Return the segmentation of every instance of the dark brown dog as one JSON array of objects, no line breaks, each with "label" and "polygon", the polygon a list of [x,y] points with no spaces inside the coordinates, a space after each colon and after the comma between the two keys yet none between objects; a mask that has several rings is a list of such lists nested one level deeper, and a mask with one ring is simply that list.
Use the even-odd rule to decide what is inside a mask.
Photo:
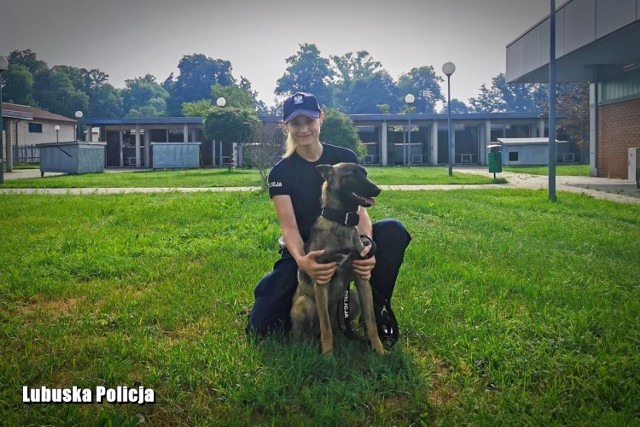
[{"label": "dark brown dog", "polygon": [[333,331],[337,330],[339,322],[336,307],[342,302],[351,282],[355,280],[357,287],[358,297],[366,327],[368,337],[372,347],[378,354],[384,354],[385,350],[378,335],[374,312],[371,286],[368,280],[361,279],[352,269],[352,260],[359,258],[364,246],[357,228],[359,206],[368,207],[375,203],[373,199],[382,191],[368,179],[365,169],[355,163],[340,163],[333,166],[323,165],[316,166],[325,180],[322,191],[322,214],[315,223],[311,231],[309,240],[305,246],[306,252],[324,249],[324,254],[317,259],[321,263],[336,262],[339,267],[329,283],[322,285],[313,282],[310,276],[302,270],[298,271],[298,284],[290,314],[294,336],[316,336],[319,328],[323,355],[333,351]]}]

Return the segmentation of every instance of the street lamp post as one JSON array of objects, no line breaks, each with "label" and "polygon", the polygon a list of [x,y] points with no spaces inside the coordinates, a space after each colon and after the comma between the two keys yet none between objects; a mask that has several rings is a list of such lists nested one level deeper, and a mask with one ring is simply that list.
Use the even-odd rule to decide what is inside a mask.
[{"label": "street lamp post", "polygon": [[2,90],[1,75],[3,71],[7,70],[9,65],[8,61],[5,57],[0,55],[0,184],[4,184],[4,169],[2,149],[3,149],[3,128],[2,101]]},{"label": "street lamp post", "polygon": [[54,130],[55,128],[56,136],[56,142],[59,142],[59,137],[60,125],[55,125]]},{"label": "street lamp post", "polygon": [[557,202],[556,187],[556,96],[556,83],[557,79],[556,70],[556,19],[555,0],[550,0],[550,35],[549,58],[549,91],[548,99],[549,111],[549,152],[548,169],[549,191],[549,199],[553,202]]},{"label": "street lamp post", "polygon": [[[221,108],[225,107],[226,105],[226,99],[223,97],[218,97],[216,101],[216,105]],[[223,158],[222,153],[222,141],[219,141],[219,154],[220,158],[219,163],[221,167]],[[214,165],[215,163],[215,140],[214,142]]]},{"label": "street lamp post", "polygon": [[411,94],[407,94],[405,97],[405,102],[408,106],[408,149],[405,144],[404,157],[405,157],[404,164],[411,164],[410,152],[411,148],[411,107],[415,101],[415,97]]},{"label": "street lamp post", "polygon": [[448,139],[449,163],[448,167],[449,171],[449,176],[452,176],[452,159],[454,156],[452,144],[452,133],[451,114],[450,81],[450,76],[454,73],[456,68],[454,63],[450,62],[446,62],[442,67],[442,70],[445,75],[447,75],[447,88],[448,86],[447,95],[448,123]]},{"label": "street lamp post", "polygon": [[77,127],[77,135],[78,141],[81,141],[82,140],[81,135],[81,120],[83,117],[83,112],[78,110],[78,111],[75,112],[75,117],[76,117],[78,122]]}]

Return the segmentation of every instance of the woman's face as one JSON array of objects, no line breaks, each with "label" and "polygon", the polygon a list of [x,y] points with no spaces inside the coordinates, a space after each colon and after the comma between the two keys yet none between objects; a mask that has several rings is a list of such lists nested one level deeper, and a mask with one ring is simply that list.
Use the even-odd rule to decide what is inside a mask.
[{"label": "woman's face", "polygon": [[319,136],[323,117],[321,114],[320,118],[316,119],[303,115],[299,115],[290,121],[287,125],[287,130],[298,146],[308,146],[313,144],[319,142]]}]

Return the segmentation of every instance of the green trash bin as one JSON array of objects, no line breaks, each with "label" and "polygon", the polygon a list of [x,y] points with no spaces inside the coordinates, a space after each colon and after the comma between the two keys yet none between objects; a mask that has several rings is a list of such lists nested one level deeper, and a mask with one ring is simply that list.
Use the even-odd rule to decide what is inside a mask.
[{"label": "green trash bin", "polygon": [[492,172],[494,175],[494,180],[496,177],[495,173],[502,172],[502,159],[501,146],[496,144],[488,146],[489,150],[488,157],[489,172]]}]

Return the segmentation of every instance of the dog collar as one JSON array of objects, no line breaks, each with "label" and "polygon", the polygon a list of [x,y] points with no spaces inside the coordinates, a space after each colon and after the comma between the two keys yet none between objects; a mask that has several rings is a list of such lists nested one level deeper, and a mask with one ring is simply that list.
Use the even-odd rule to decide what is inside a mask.
[{"label": "dog collar", "polygon": [[321,216],[331,221],[348,226],[354,227],[358,225],[359,221],[359,216],[357,212],[353,212],[337,210],[328,208],[322,208]]}]

